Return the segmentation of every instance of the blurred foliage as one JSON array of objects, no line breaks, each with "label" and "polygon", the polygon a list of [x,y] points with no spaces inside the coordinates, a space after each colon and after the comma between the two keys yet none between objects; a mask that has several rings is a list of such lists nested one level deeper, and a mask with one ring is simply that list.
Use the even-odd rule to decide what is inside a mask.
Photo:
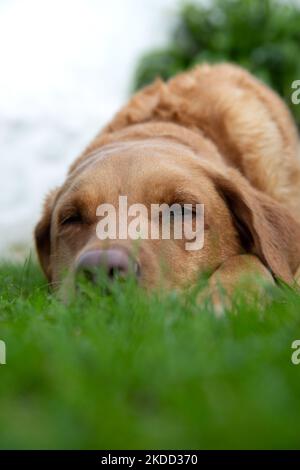
[{"label": "blurred foliage", "polygon": [[229,61],[242,65],[273,88],[282,96],[290,107],[299,125],[300,123],[300,106],[293,105],[291,101],[292,90],[291,85],[293,81],[300,78],[300,1],[260,0],[212,0],[206,4],[195,1],[182,4],[171,33],[168,45],[164,49],[150,51],[141,58],[136,71],[133,88],[137,89],[149,83],[158,76],[167,79],[178,72],[203,62],[212,62]]}]

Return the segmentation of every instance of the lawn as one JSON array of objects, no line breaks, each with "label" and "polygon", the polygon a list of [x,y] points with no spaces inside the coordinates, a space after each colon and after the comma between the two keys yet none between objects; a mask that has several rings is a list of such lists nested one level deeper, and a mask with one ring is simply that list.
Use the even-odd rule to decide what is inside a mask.
[{"label": "lawn", "polygon": [[181,296],[175,293],[147,296],[130,281],[115,287],[111,295],[101,296],[97,290],[83,286],[84,293],[68,306],[62,305],[48,290],[44,279],[34,263],[28,262],[24,265],[1,264],[0,273],[0,339],[6,342],[7,364],[0,366],[0,448],[120,448],[197,449],[234,448],[300,448],[300,367],[291,363],[291,343],[300,337],[300,295],[288,288],[277,288],[270,292],[271,302],[263,308],[257,303],[250,305],[237,298],[231,311],[218,320],[207,306],[198,306],[196,300],[197,291]]}]

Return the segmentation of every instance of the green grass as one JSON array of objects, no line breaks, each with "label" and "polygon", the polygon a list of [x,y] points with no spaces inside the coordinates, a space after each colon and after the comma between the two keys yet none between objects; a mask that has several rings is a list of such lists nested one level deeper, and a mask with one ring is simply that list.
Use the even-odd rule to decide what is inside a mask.
[{"label": "green grass", "polygon": [[237,299],[233,308],[220,319],[216,319],[209,309],[196,304],[196,292],[181,297],[175,294],[148,297],[129,281],[109,295],[101,298],[96,290],[91,289],[67,307],[59,303],[48,291],[44,280],[35,264],[27,263],[23,266],[7,264],[0,267],[0,338],[7,343],[7,364],[0,366],[0,447],[5,448],[197,448],[204,449],[227,448],[299,448],[300,400],[300,367],[291,363],[291,343],[300,337],[300,296],[289,289],[276,289],[270,293],[273,302],[262,309],[258,304],[250,306]]}]

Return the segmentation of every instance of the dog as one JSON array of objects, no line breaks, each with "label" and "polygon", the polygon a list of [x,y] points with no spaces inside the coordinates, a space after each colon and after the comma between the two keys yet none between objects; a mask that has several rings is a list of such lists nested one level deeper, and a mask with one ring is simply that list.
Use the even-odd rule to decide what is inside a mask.
[{"label": "dog", "polygon": [[[253,279],[273,283],[280,280],[292,286],[299,274],[300,256],[300,160],[298,131],[288,109],[279,96],[248,72],[235,65],[222,63],[214,65],[204,64],[164,82],[159,79],[137,93],[96,137],[71,167],[64,184],[50,193],[45,201],[42,217],[35,229],[35,242],[40,263],[49,282],[68,291],[76,282],[78,272],[84,273],[94,282],[102,282],[89,275],[92,269],[101,268],[113,279],[132,273],[147,291],[161,286],[165,289],[183,289],[194,285],[202,273],[209,273],[208,292],[217,304],[216,290],[219,284],[230,297],[244,275],[251,274]],[[204,243],[202,249],[187,251],[182,240],[161,238],[140,240],[138,246],[130,237],[111,240],[100,240],[96,233],[98,205],[107,203],[117,207],[119,195],[126,195],[130,204],[138,203],[148,207],[152,204],[204,204]]]}]

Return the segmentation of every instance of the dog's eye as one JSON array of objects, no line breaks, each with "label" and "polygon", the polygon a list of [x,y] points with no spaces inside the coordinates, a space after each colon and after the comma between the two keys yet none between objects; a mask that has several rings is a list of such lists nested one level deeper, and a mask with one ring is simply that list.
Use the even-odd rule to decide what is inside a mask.
[{"label": "dog's eye", "polygon": [[182,215],[192,215],[194,218],[196,215],[196,208],[194,204],[184,204],[186,205],[182,206]]},{"label": "dog's eye", "polygon": [[192,215],[193,218],[196,214],[196,209],[193,204],[181,204],[175,203],[177,206],[175,210],[171,212],[171,217],[173,217],[177,215],[181,215],[183,217]]},{"label": "dog's eye", "polygon": [[74,214],[69,214],[65,216],[61,219],[60,225],[62,226],[78,224],[82,223],[82,218],[80,214],[78,213],[72,213]]}]

